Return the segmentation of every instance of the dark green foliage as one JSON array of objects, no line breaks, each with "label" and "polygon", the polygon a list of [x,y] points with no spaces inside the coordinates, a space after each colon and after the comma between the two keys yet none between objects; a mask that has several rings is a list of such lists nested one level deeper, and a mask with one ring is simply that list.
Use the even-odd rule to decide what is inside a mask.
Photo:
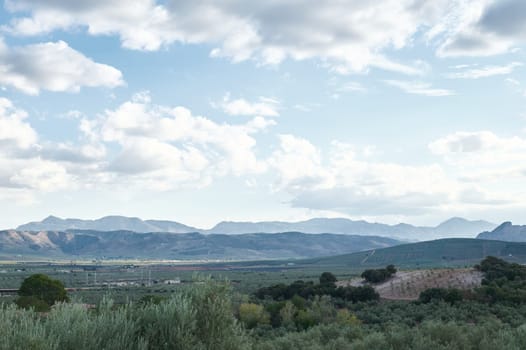
[{"label": "dark green foliage", "polygon": [[161,303],[163,301],[167,299],[158,295],[154,295],[148,294],[149,295],[145,295],[139,299],[138,304],[141,305],[155,304],[157,305]]},{"label": "dark green foliage", "polygon": [[483,272],[485,277],[486,281],[495,281],[501,278],[504,278],[510,281],[517,279],[526,279],[526,267],[522,265],[515,263],[510,263],[498,258],[491,256],[489,256],[482,260],[481,263],[475,267]]},{"label": "dark green foliage", "polygon": [[455,303],[463,300],[465,294],[461,290],[453,288],[445,289],[447,288],[430,288],[420,293],[419,300],[424,303],[428,303],[434,301],[444,301],[450,303]]},{"label": "dark green foliage", "polygon": [[274,300],[279,301],[290,300],[296,297],[304,299],[310,299],[316,296],[321,296],[325,295],[341,299],[352,302],[361,302],[378,300],[379,296],[372,287],[368,286],[352,287],[354,286],[340,287],[336,287],[335,282],[336,278],[332,273],[324,272],[320,277],[320,284],[315,284],[312,282],[306,282],[299,280],[294,282],[289,285],[279,284],[268,287],[264,287],[257,290],[254,294],[257,298],[262,299],[268,297]]},{"label": "dark green foliage", "polygon": [[49,307],[57,302],[67,301],[69,300],[64,286],[61,281],[53,279],[46,275],[42,274],[34,274],[25,279],[19,289],[18,295],[22,297],[32,297],[45,302]]},{"label": "dark green foliage", "polygon": [[482,261],[475,267],[484,273],[484,278],[482,282],[482,286],[476,290],[478,298],[482,301],[493,303],[497,302],[526,303],[526,267],[515,263],[510,263],[495,257],[489,256]]},{"label": "dark green foliage", "polygon": [[397,270],[394,265],[390,264],[391,265],[386,266],[386,270],[392,275],[396,273],[397,271]]},{"label": "dark green foliage", "polygon": [[385,281],[389,279],[397,271],[394,265],[389,265],[385,268],[381,269],[369,269],[364,271],[361,275],[361,277],[365,279],[367,282],[374,283],[380,283]]},{"label": "dark green foliage", "polygon": [[20,308],[27,309],[32,309],[37,312],[46,312],[50,310],[50,305],[49,305],[44,301],[34,296],[22,296],[18,298],[17,298],[15,302]]},{"label": "dark green foliage", "polygon": [[334,285],[337,281],[337,279],[335,275],[329,272],[323,272],[320,277],[319,279],[319,283],[322,285],[330,284]]},{"label": "dark green foliage", "polygon": [[373,287],[369,286],[360,286],[356,287],[350,286],[345,287],[340,287],[335,290],[332,294],[332,296],[354,303],[359,302],[376,301],[380,298],[378,294]]}]

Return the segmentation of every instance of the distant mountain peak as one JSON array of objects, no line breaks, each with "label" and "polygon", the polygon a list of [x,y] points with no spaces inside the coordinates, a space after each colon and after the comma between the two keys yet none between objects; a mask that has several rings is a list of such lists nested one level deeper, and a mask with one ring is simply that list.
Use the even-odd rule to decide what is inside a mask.
[{"label": "distant mountain peak", "polygon": [[54,223],[62,221],[62,219],[56,216],[50,215],[43,220],[41,221],[44,223]]},{"label": "distant mountain peak", "polygon": [[464,222],[468,222],[470,221],[466,219],[461,217],[452,217],[439,224],[439,226],[443,224],[453,223]]},{"label": "distant mountain peak", "polygon": [[500,231],[506,228],[514,226],[513,225],[511,221],[508,221],[504,222],[492,231]]},{"label": "distant mountain peak", "polygon": [[199,231],[199,229],[181,224],[174,221],[160,221],[150,220],[144,221],[139,218],[114,215],[105,216],[101,218],[93,220],[71,219],[62,219],[55,216],[51,215],[39,222],[32,222],[19,226],[16,230],[27,231],[47,231],[88,230],[107,231],[126,230],[140,233],[153,232],[182,233],[194,232]]},{"label": "distant mountain peak", "polygon": [[517,242],[526,242],[526,225],[513,225],[511,221],[506,221],[493,230],[480,233],[476,238],[483,239],[489,239],[506,241]]}]

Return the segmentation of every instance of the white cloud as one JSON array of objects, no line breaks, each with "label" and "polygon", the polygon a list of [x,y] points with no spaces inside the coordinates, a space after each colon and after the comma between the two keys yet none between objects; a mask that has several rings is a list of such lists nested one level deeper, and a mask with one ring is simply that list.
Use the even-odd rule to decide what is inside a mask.
[{"label": "white cloud", "polygon": [[219,105],[226,114],[237,116],[267,116],[274,117],[279,116],[278,110],[280,103],[274,99],[266,97],[259,97],[259,102],[250,102],[242,98],[236,99],[231,99],[230,94],[226,94],[223,99],[223,100]]},{"label": "white cloud", "polygon": [[288,58],[296,60],[319,59],[332,70],[340,73],[365,72],[371,67],[414,75],[422,73],[422,68],[413,62],[408,64],[397,62],[385,56],[382,52],[392,49],[400,49],[412,44],[413,37],[424,27],[432,26],[448,13],[450,0],[440,0],[432,2],[416,2],[412,0],[385,0],[374,2],[341,1],[321,2],[314,5],[305,1],[273,1],[248,4],[243,0],[184,2],[179,1],[129,0],[59,2],[54,0],[11,0],[6,2],[7,10],[21,14],[3,28],[11,34],[24,35],[36,35],[60,29],[68,30],[85,27],[90,35],[118,35],[123,46],[130,49],[155,50],[175,42],[198,44],[206,44],[212,47],[211,55],[215,57],[227,57],[236,62],[253,59],[262,64],[277,64]]},{"label": "white cloud", "polygon": [[[526,152],[526,139],[519,136],[501,137],[489,131],[480,131],[476,132],[457,132],[438,139],[429,144],[429,148],[433,153],[442,157],[446,163],[452,166],[458,173],[458,177],[465,181],[477,183],[484,183],[484,181],[499,182],[505,186],[513,183],[513,179],[521,179],[525,176]],[[507,184],[502,181],[506,178]]]},{"label": "white cloud", "polygon": [[435,164],[424,166],[407,166],[393,163],[377,162],[370,160],[370,147],[360,148],[341,142],[333,142],[329,155],[325,155],[307,140],[290,135],[281,135],[280,140],[280,148],[274,152],[269,161],[269,166],[277,172],[278,180],[275,189],[287,192],[292,196],[291,206],[320,210],[331,210],[350,215],[412,215],[429,210],[435,210],[455,199],[453,194],[461,187],[448,177],[440,166]]},{"label": "white cloud", "polygon": [[279,177],[277,185],[277,189],[287,188],[287,190],[293,192],[297,189],[303,189],[305,185],[308,187],[317,185],[325,180],[328,176],[322,166],[321,161],[321,155],[318,149],[306,139],[301,138],[288,134],[279,136],[280,146],[278,150],[274,151],[272,155],[268,161],[270,166],[276,170]]},{"label": "white cloud", "polygon": [[523,65],[522,63],[518,62],[513,62],[507,65],[499,66],[484,66],[486,67],[468,69],[460,72],[456,72],[448,74],[447,75],[448,78],[457,79],[476,79],[483,78],[500,75],[507,75],[512,73],[514,69]]},{"label": "white cloud", "polygon": [[361,83],[357,82],[346,82],[337,88],[336,90],[340,92],[366,92],[367,90]]},{"label": "white cloud", "polygon": [[67,187],[71,180],[64,167],[57,163],[40,158],[40,152],[41,148],[38,144],[38,136],[36,132],[26,120],[28,113],[15,107],[10,100],[0,97],[0,192],[9,193],[8,197],[22,198],[26,203],[31,198],[31,190],[48,191]]},{"label": "white cloud", "polygon": [[24,120],[27,116],[26,112],[15,107],[10,100],[0,97],[0,144],[4,152],[8,150],[12,147],[16,147],[18,149],[27,149],[36,143],[37,135],[34,129],[26,122]]},{"label": "white cloud", "polygon": [[402,90],[407,93],[434,97],[438,97],[454,95],[453,90],[434,88],[430,85],[432,84],[416,81],[411,81],[389,80],[385,80],[384,82],[389,85],[396,87]]},{"label": "white cloud", "polygon": [[247,174],[259,173],[265,170],[265,163],[257,159],[255,151],[256,141],[254,135],[275,123],[259,116],[243,124],[220,124],[201,116],[194,116],[191,111],[183,107],[167,107],[152,104],[148,95],[142,94],[129,101],[124,103],[114,110],[108,110],[95,127],[86,127],[90,133],[98,133],[104,142],[117,142],[120,147],[117,157],[110,162],[108,171],[150,182],[156,181],[162,184],[161,189],[177,187],[182,184],[189,185],[195,184],[202,185],[209,183],[215,177],[229,175],[239,176]]},{"label": "white cloud", "polygon": [[35,189],[41,191],[55,191],[67,188],[71,186],[72,179],[71,175],[67,173],[66,169],[58,163],[42,160],[38,158],[34,158],[26,161],[16,162],[20,165],[18,169],[13,169],[13,174],[10,178],[10,182],[15,186],[19,186],[31,189]]},{"label": "white cloud", "polygon": [[500,137],[490,131],[480,131],[476,132],[458,132],[446,136],[430,143],[429,147],[433,153],[440,155],[465,154],[488,153],[498,152],[502,153],[521,152],[526,150],[526,139],[515,136],[507,138]]},{"label": "white cloud", "polygon": [[526,175],[526,140],[514,137],[507,139],[498,137],[488,132],[478,134],[458,133],[430,144],[431,152],[444,157],[444,162],[419,165],[407,165],[375,160],[376,155],[368,151],[368,147],[358,147],[340,142],[333,142],[331,147],[325,154],[307,140],[290,135],[282,135],[280,148],[274,152],[268,165],[277,172],[278,180],[274,189],[291,195],[290,203],[293,207],[336,212],[352,216],[409,218],[421,215],[446,215],[451,212],[483,211],[487,208],[515,208],[521,205],[517,197],[517,187]]},{"label": "white cloud", "polygon": [[266,170],[266,162],[257,157],[255,135],[276,123],[258,115],[245,123],[237,124],[217,123],[207,118],[193,115],[187,108],[161,106],[153,104],[148,93],[139,93],[131,100],[123,103],[116,109],[106,111],[92,120],[84,116],[77,120],[80,133],[76,142],[55,142],[40,140],[36,132],[26,120],[27,114],[22,110],[15,108],[9,100],[0,97],[0,181],[0,193],[9,192],[26,199],[43,192],[82,188],[104,188],[110,186],[118,186],[133,190],[167,190],[183,187],[199,187],[208,185],[216,178],[226,176],[239,176],[260,174]]},{"label": "white cloud", "polygon": [[156,50],[174,43],[204,44],[210,47],[210,56],[225,57],[237,62],[253,59],[262,64],[278,64],[286,59],[300,60],[317,59],[332,71],[344,74],[368,71],[371,67],[413,75],[424,74],[428,69],[421,61],[398,62],[387,56],[387,52],[409,47],[422,38],[427,45],[436,49],[438,57],[473,56],[487,56],[510,52],[526,41],[526,27],[524,20],[526,9],[523,0],[447,0],[425,1],[403,0],[381,0],[373,2],[345,1],[326,1],[313,4],[305,0],[271,1],[247,4],[244,0],[206,0],[194,2],[143,0],[79,0],[75,1],[37,0],[6,0],[6,8],[16,15],[2,30],[13,35],[39,35],[59,30],[86,30],[91,35],[117,35],[123,47],[136,50]]},{"label": "white cloud", "polygon": [[0,39],[0,84],[13,87],[28,94],[37,95],[41,89],[52,91],[61,91],[78,92],[81,87],[115,87],[123,84],[122,75],[120,71],[108,65],[97,63],[68,46],[64,41],[35,44],[10,48]]},{"label": "white cloud", "polygon": [[521,0],[494,1],[490,0],[472,0],[458,3],[463,4],[457,7],[457,11],[451,11],[455,14],[450,16],[452,20],[434,28],[433,35],[445,34],[445,39],[440,45],[437,51],[438,55],[444,57],[467,56],[487,56],[511,52],[518,46],[525,42],[526,34],[526,27],[524,20],[526,13],[526,4]]}]

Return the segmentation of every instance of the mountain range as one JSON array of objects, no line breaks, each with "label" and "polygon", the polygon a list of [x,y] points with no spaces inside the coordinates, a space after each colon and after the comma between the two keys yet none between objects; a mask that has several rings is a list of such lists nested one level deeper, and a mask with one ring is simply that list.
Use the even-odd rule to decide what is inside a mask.
[{"label": "mountain range", "polygon": [[141,233],[154,232],[188,233],[195,232],[201,231],[194,227],[187,226],[178,222],[161,220],[142,220],[136,217],[114,216],[107,216],[94,220],[87,220],[70,218],[64,219],[54,216],[49,216],[42,221],[32,222],[18,226],[16,230],[21,231],[54,231],[77,230],[112,231],[123,230]]},{"label": "mountain range", "polygon": [[237,235],[189,233],[180,234],[166,233],[140,233],[128,231],[102,231],[84,230],[56,231],[24,231],[6,230],[0,232],[0,257],[10,259],[23,257],[48,258],[108,258],[131,259],[144,258],[148,259],[197,260],[209,259],[232,260],[253,260],[299,258],[326,256],[387,247],[403,243],[386,237],[328,234],[308,234],[296,232],[269,234],[245,234]]},{"label": "mountain range", "polygon": [[526,242],[526,225],[514,225],[510,222],[504,222],[492,231],[488,231],[482,232],[476,237],[480,239],[498,240],[502,241],[521,242]]},{"label": "mountain range", "polygon": [[210,229],[202,229],[185,225],[175,221],[157,220],[142,220],[138,218],[119,216],[107,216],[96,220],[62,219],[54,216],[50,216],[40,222],[31,222],[17,227],[17,231],[51,231],[84,230],[107,231],[123,230],[141,233],[159,232],[180,233],[227,234],[262,233],[300,232],[313,234],[320,233],[327,233],[375,236],[382,236],[405,240],[425,240],[449,237],[475,237],[478,233],[494,229],[498,225],[485,221],[471,221],[461,218],[452,218],[434,227],[422,226],[416,226],[402,223],[394,225],[390,225],[379,223],[372,223],[362,220],[358,221],[342,218],[316,218],[304,221],[294,222],[273,221],[255,222],[240,222],[224,221],[219,223]]}]

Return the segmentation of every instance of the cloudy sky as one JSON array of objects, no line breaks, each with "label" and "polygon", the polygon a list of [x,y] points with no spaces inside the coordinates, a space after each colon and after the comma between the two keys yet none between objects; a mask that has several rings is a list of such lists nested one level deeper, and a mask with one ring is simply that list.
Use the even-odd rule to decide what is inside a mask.
[{"label": "cloudy sky", "polygon": [[451,216],[526,223],[526,3],[522,0],[371,0],[276,0],[258,1],[230,0],[4,0],[0,16],[0,227],[10,227],[51,214],[63,217],[94,218],[110,214],[169,219],[206,228],[221,220],[299,220],[318,216],[341,217],[395,223],[435,224]]}]

